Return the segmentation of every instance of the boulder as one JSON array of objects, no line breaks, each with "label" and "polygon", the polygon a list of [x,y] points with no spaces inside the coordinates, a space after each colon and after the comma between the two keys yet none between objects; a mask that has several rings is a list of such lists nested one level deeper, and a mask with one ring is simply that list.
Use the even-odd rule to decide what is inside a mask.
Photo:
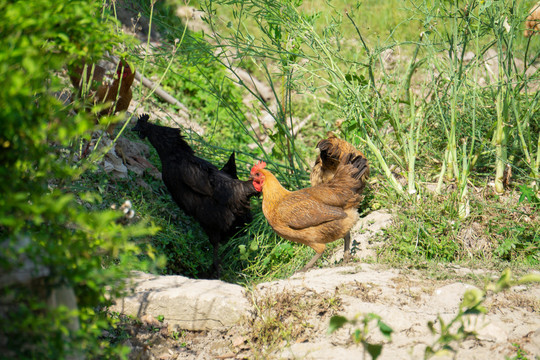
[{"label": "boulder", "polygon": [[138,317],[145,315],[155,317],[162,315],[169,325],[178,327],[187,330],[207,330],[227,328],[237,324],[252,314],[252,306],[245,296],[244,288],[238,285],[231,284],[216,280],[196,280],[181,276],[161,276],[146,274],[138,272],[134,279],[135,283],[133,294],[122,299],[117,299],[111,310]]}]

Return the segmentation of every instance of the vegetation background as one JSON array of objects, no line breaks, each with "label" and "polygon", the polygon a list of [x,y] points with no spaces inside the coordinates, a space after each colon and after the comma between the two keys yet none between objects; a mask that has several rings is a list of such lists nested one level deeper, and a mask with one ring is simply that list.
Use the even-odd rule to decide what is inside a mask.
[{"label": "vegetation background", "polygon": [[[495,269],[510,267],[519,272],[539,268],[539,230],[540,133],[538,57],[540,53],[539,37],[523,37],[524,22],[534,1],[497,0],[489,1],[338,1],[198,1],[187,4],[204,12],[202,31],[189,27],[193,17],[179,18],[177,10],[184,2],[132,0],[120,2],[38,0],[30,2],[0,0],[0,73],[5,83],[0,91],[1,115],[0,132],[1,190],[0,205],[1,265],[2,310],[6,317],[1,332],[7,356],[62,358],[82,353],[90,357],[125,356],[124,348],[111,346],[100,334],[117,320],[104,310],[110,297],[124,292],[123,281],[133,269],[202,277],[211,265],[210,245],[200,227],[174,205],[163,184],[145,175],[149,188],[136,185],[136,174],[119,181],[103,171],[98,151],[83,159],[78,155],[97,127],[80,102],[62,103],[57,94],[70,86],[64,69],[82,59],[96,61],[108,53],[127,58],[141,74],[155,80],[188,108],[192,121],[204,127],[204,135],[184,130],[196,152],[216,164],[223,164],[233,150],[237,152],[240,178],[248,178],[246,166],[261,158],[289,189],[308,186],[309,170],[316,155],[315,145],[329,130],[359,146],[371,162],[372,175],[361,210],[362,216],[382,208],[394,213],[394,223],[380,235],[384,244],[370,261],[399,266],[429,267],[433,264],[452,263]],[[293,274],[312,256],[311,249],[279,239],[272,231],[261,212],[259,200],[253,200],[254,223],[223,247],[224,280],[248,285]],[[173,113],[180,109],[163,102],[137,83],[133,99],[143,111]],[[121,7],[130,9],[160,39],[134,37],[117,18]],[[78,300],[78,309],[58,307],[51,310],[46,301],[51,289],[72,288]],[[271,99],[266,99],[237,77],[241,68],[270,87]],[[129,226],[118,223],[121,214],[110,207],[130,198],[138,220]],[[32,274],[30,287],[9,279],[17,270]],[[259,119],[269,115],[274,125],[265,129]],[[157,155],[153,152],[149,160],[159,167]],[[124,125],[121,136],[133,139]],[[76,317],[80,327],[70,327]]]}]

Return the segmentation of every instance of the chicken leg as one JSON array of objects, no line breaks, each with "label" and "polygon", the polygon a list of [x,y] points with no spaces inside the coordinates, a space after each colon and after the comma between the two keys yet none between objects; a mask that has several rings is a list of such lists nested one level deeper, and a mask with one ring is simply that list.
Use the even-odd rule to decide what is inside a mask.
[{"label": "chicken leg", "polygon": [[[350,249],[351,239],[350,232],[349,232],[345,235],[344,240],[344,249],[343,262],[344,264],[349,262],[351,256]],[[310,269],[322,255],[322,253],[316,255],[298,272],[304,272]]]},{"label": "chicken leg", "polygon": [[322,255],[322,253],[318,254],[317,254],[298,272],[304,272],[310,269]]},{"label": "chicken leg", "polygon": [[343,263],[345,264],[349,262],[351,255],[350,249],[351,241],[350,231],[345,235],[344,240],[344,248]]},{"label": "chicken leg", "polygon": [[222,266],[221,264],[221,260],[219,257],[219,244],[218,244],[214,246],[213,257],[213,263],[214,275],[216,279],[220,279],[221,275]]}]

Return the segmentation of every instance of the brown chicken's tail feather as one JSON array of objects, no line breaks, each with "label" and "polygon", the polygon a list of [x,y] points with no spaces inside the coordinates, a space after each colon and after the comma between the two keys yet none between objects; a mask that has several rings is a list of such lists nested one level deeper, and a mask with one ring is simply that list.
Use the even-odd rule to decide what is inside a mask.
[{"label": "brown chicken's tail feather", "polygon": [[350,154],[357,155],[364,155],[348,142],[339,138],[332,134],[328,138],[321,140],[317,145],[320,151],[320,158],[325,166],[332,166],[332,164],[336,166],[343,161],[346,156]]},{"label": "brown chicken's tail feather", "polygon": [[354,157],[352,154],[349,154],[349,161],[344,162],[346,163],[350,163],[355,169],[354,173],[352,177],[358,180],[362,180],[362,181],[368,176],[369,172],[369,168],[368,163],[366,158],[361,155],[358,155]]},{"label": "brown chicken's tail feather", "polygon": [[[333,178],[337,176],[341,181],[351,185],[351,188],[357,190],[356,193],[359,194],[362,192],[369,174],[369,166],[366,157],[361,152],[348,142],[337,137],[333,134],[329,134],[328,138],[320,140],[316,147],[320,149],[320,154],[316,161],[311,173],[310,178],[312,186],[314,186],[332,181]],[[340,169],[342,167],[349,170]],[[343,174],[338,175],[339,171]],[[353,166],[344,166],[349,164]]]},{"label": "brown chicken's tail feather", "polygon": [[317,146],[319,148],[321,160],[324,162],[330,161],[332,160],[338,162],[341,156],[341,150],[339,146],[335,146],[331,138],[327,139],[324,139],[319,142]]},{"label": "brown chicken's tail feather", "polygon": [[337,169],[335,175],[329,183],[333,183],[336,186],[345,186],[356,194],[360,194],[363,190],[366,184],[366,180],[369,174],[369,167],[367,159],[361,155],[347,154],[342,160],[342,162]]}]

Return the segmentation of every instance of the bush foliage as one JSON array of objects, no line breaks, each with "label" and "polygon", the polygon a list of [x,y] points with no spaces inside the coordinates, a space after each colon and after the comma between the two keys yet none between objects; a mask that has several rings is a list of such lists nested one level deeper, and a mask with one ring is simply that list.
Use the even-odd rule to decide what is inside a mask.
[{"label": "bush foliage", "polygon": [[[124,227],[115,221],[122,215],[105,207],[100,195],[93,192],[75,193],[72,187],[83,172],[92,166],[75,156],[82,140],[88,137],[94,123],[83,111],[75,115],[56,96],[63,86],[60,76],[68,64],[80,58],[98,59],[107,51],[111,51],[120,40],[113,28],[113,20],[105,13],[100,1],[75,1],[37,0],[33,1],[0,1],[0,72],[3,82],[0,92],[0,159],[1,165],[0,202],[0,296],[2,321],[0,327],[0,353],[3,358],[39,358],[60,359],[79,354],[98,357],[115,354],[121,354],[121,350],[100,343],[99,336],[103,328],[109,325],[105,318],[95,314],[99,307],[106,304],[108,297],[122,294],[128,269],[122,265],[124,258],[140,253],[142,249],[127,239],[155,232],[154,228],[142,224]],[[50,306],[51,296],[66,289],[73,289],[79,307]]]}]

